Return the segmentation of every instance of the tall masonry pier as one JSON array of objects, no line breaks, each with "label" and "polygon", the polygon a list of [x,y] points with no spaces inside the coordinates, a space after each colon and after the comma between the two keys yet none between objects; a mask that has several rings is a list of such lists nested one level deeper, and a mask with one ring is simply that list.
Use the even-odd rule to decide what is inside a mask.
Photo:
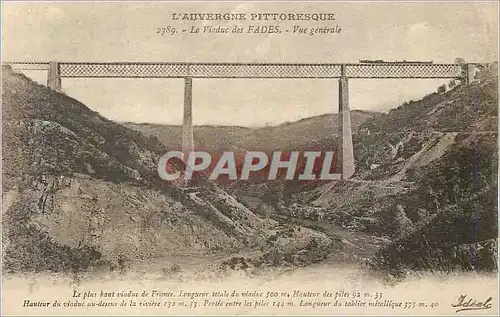
[{"label": "tall masonry pier", "polygon": [[52,89],[56,91],[61,92],[62,90],[61,78],[60,73],[60,66],[58,62],[49,62],[49,64],[47,76],[47,86]]},{"label": "tall masonry pier", "polygon": [[183,115],[182,138],[182,150],[186,158],[190,151],[194,150],[193,123],[192,112],[192,78],[187,77],[183,80],[185,81],[184,88],[184,110]]},{"label": "tall masonry pier", "polygon": [[475,80],[476,74],[484,64],[459,62],[439,64],[433,62],[409,61],[401,61],[365,60],[354,63],[325,63],[321,64],[299,63],[214,63],[180,62],[84,62],[78,61],[68,62],[54,61],[36,62],[32,61],[4,62],[14,70],[36,70],[47,71],[47,86],[56,91],[62,91],[62,78],[172,78],[184,80],[184,103],[182,135],[182,150],[185,154],[194,150],[193,123],[193,79],[220,79],[227,78],[236,79],[240,78],[271,79],[338,79],[339,87],[339,113],[338,134],[341,140],[337,146],[336,165],[337,173],[342,174],[342,179],[347,179],[353,176],[355,172],[355,164],[353,146],[349,99],[349,82],[354,79],[400,79],[404,78],[413,79],[460,79],[465,85]]},{"label": "tall masonry pier", "polygon": [[345,65],[341,65],[341,76],[339,79],[339,110],[338,123],[339,121],[338,132],[340,140],[337,149],[337,159],[336,170],[342,174],[342,179],[348,179],[355,173],[355,164],[353,146],[351,120],[349,101],[349,91],[348,87],[349,81],[347,75],[346,77]]}]

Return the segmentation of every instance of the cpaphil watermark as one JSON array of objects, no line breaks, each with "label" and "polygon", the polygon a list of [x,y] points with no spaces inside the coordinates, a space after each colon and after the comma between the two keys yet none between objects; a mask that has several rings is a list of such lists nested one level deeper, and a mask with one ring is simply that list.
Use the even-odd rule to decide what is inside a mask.
[{"label": "cpaphil watermark", "polygon": [[[194,151],[187,154],[180,151],[169,151],[160,158],[158,165],[158,173],[161,179],[168,181],[173,181],[182,177],[187,180],[191,180],[194,174],[201,172],[209,175],[208,180],[216,180],[223,177],[233,181],[240,180],[247,180],[252,177],[269,180],[275,180],[279,179],[307,181],[322,180],[341,180],[341,174],[335,172],[335,152],[307,151],[303,152],[297,151],[286,152],[278,151],[268,153],[257,151],[248,151],[243,153],[224,152],[217,157],[203,151]],[[171,162],[174,158],[186,163],[184,170],[173,168]]]}]

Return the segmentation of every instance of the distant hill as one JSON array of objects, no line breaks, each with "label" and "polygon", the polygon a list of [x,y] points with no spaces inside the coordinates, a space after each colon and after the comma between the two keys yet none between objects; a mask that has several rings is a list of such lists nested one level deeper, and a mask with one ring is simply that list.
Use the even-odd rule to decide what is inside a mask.
[{"label": "distant hill", "polygon": [[[277,150],[302,150],[305,146],[321,142],[326,139],[333,139],[338,125],[338,114],[325,114],[291,122],[284,123],[280,125],[258,128],[248,128],[236,126],[194,126],[194,134],[195,148],[210,152],[218,152],[226,150],[236,151],[247,150],[272,151]],[[124,125],[148,135],[154,135],[169,148],[181,148],[182,127],[172,125],[124,123]],[[378,114],[374,112],[355,110],[350,114],[354,133],[361,123]]]},{"label": "distant hill", "polygon": [[[210,152],[215,152],[227,150],[232,150],[238,147],[238,141],[253,131],[253,129],[244,127],[234,126],[213,126],[208,125],[204,126],[194,126],[194,134],[195,148],[204,150]],[[147,136],[154,136],[168,148],[181,149],[182,145],[182,126],[144,123],[131,123],[127,122],[122,125],[140,132]]]}]

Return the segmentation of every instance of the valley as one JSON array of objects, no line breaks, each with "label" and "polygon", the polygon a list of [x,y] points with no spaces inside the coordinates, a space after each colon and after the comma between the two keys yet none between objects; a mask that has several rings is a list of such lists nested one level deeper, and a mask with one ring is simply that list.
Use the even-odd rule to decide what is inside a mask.
[{"label": "valley", "polygon": [[[121,274],[166,279],[225,276],[239,272],[251,276],[278,276],[296,271],[324,270],[345,271],[403,278],[408,272],[470,270],[471,265],[479,265],[485,271],[496,271],[497,220],[495,203],[497,158],[497,77],[494,65],[475,86],[455,86],[444,92],[430,94],[417,101],[406,103],[385,114],[352,110],[356,171],[352,179],[332,181],[317,179],[308,182],[281,179],[269,180],[260,176],[232,181],[211,180],[205,175],[198,175],[188,182],[164,182],[157,174],[158,160],[166,151],[180,149],[181,127],[142,123],[116,123],[101,116],[76,100],[51,90],[5,68],[3,80],[3,180],[5,268],[8,274],[27,272],[63,273],[78,277]],[[334,151],[338,140],[332,130],[338,123],[337,114],[327,114],[275,126],[256,128],[220,126],[194,126],[195,147],[215,156],[225,151],[244,153],[248,151]],[[182,160],[167,162],[172,172],[184,169]],[[476,111],[470,102],[476,93],[480,96]],[[478,254],[471,253],[476,245],[481,246]]]}]

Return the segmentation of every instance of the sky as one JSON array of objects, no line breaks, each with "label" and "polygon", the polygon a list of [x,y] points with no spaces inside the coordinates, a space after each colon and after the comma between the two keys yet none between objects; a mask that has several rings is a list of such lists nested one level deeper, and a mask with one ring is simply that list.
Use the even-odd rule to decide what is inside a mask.
[{"label": "sky", "polygon": [[[234,2],[230,3],[102,2],[66,2],[60,3],[2,2],[2,61],[100,61],[273,62],[333,63],[356,62],[361,59],[406,60],[418,60],[451,63],[459,56],[469,62],[490,62],[498,60],[498,2],[389,3],[363,2],[339,3],[312,2],[292,3]],[[237,79],[193,79],[193,120],[195,125],[208,124],[259,126],[275,124],[338,111],[338,84],[336,79],[301,80]],[[63,92],[83,102],[90,108],[115,121],[144,122],[174,124],[182,124],[183,79],[63,79]],[[312,13],[334,13],[336,20],[327,22],[288,21],[272,22],[239,22],[245,29],[249,25],[279,25],[283,28],[339,25],[343,30],[338,34],[317,35],[277,34],[178,34],[174,36],[161,36],[156,33],[156,28],[170,26],[180,29],[192,26],[233,26],[235,21],[171,21],[172,13],[192,13],[259,12]],[[411,99],[418,99],[450,80],[395,80],[391,79],[373,80],[351,79],[349,83],[350,109],[388,111]],[[46,73],[31,71],[25,74],[42,83],[46,83]]]}]

